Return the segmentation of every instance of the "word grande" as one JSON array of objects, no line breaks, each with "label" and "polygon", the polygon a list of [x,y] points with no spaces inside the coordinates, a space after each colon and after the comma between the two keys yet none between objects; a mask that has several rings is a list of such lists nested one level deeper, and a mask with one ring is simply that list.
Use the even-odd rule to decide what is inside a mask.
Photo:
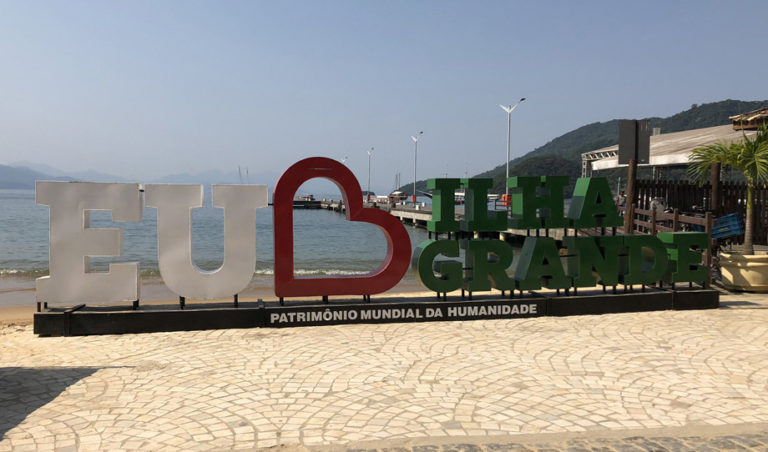
[{"label": "word grande", "polygon": [[[497,239],[427,240],[418,245],[413,256],[412,265],[422,283],[432,291],[445,293],[461,288],[469,291],[510,290],[565,289],[571,287],[591,287],[599,283],[606,286],[641,284],[651,284],[661,280],[672,282],[706,281],[707,269],[702,264],[702,250],[708,248],[708,234],[695,232],[659,233],[658,237],[643,235],[620,235],[564,238],[561,249],[551,237],[526,237],[511,278],[506,270],[513,266],[514,250],[507,242]],[[568,177],[560,176],[544,177],[510,177],[506,183],[512,190],[512,217],[507,219],[507,212],[488,212],[486,197],[492,183],[491,179],[429,179],[427,185],[433,192],[433,219],[426,225],[432,233],[505,231],[508,227],[524,229],[617,227],[623,224],[612,198],[607,182],[604,178],[581,178],[577,180],[569,210],[565,216],[563,188],[568,184]],[[462,187],[469,193],[465,209],[467,219],[460,222],[454,219],[454,191]],[[459,257],[460,248],[465,250],[464,262],[446,258]]]}]

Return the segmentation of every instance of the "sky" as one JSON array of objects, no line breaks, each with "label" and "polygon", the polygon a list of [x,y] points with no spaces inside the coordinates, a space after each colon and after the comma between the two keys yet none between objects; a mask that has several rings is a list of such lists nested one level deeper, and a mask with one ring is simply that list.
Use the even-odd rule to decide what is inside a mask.
[{"label": "sky", "polygon": [[691,105],[727,99],[754,100],[768,99],[768,60],[763,55],[768,1],[464,1],[109,1],[0,1],[0,165],[25,159],[69,171],[97,170],[140,182],[170,174],[249,168],[252,183],[275,184],[272,178],[300,159],[316,155],[344,160],[366,189],[369,151],[372,147],[371,189],[381,194],[392,190],[397,172],[405,183],[413,180],[415,146],[410,136],[423,131],[418,147],[417,178],[470,176],[504,163],[506,153],[507,115],[496,104],[512,104],[522,97],[528,98],[512,113],[511,154],[518,157],[579,126],[608,119],[666,116],[688,109]]}]

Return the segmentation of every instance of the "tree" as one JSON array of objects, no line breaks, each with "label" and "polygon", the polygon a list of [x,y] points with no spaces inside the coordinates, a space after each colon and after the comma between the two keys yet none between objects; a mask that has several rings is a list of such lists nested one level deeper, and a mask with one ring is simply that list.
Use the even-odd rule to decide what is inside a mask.
[{"label": "tree", "polygon": [[768,182],[768,124],[763,124],[757,131],[755,138],[751,140],[744,132],[743,141],[730,143],[722,142],[694,149],[689,157],[688,175],[694,180],[702,184],[708,179],[712,163],[720,163],[723,168],[729,166],[741,172],[747,181],[747,192],[744,249],[745,254],[754,254],[753,232],[754,224],[754,214],[753,197],[755,188]]}]

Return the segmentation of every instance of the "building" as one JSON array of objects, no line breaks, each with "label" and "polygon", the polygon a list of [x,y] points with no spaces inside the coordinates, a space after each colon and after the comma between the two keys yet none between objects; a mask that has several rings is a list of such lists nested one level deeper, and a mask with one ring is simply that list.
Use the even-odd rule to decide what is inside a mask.
[{"label": "building", "polygon": [[[745,130],[737,129],[736,122],[732,124],[663,134],[657,134],[650,137],[650,154],[649,163],[637,165],[643,167],[652,167],[661,171],[665,168],[671,166],[684,166],[688,164],[688,157],[692,149],[720,142],[730,142],[742,140],[744,133],[751,138],[757,133],[752,130]],[[594,171],[598,171],[628,166],[618,164],[618,144],[582,154],[582,177],[590,177]],[[764,111],[765,118],[768,119],[768,108],[757,111]]]},{"label": "building", "polygon": [[756,130],[759,126],[768,122],[768,106],[760,109],[742,114],[729,117],[733,124],[734,130]]}]

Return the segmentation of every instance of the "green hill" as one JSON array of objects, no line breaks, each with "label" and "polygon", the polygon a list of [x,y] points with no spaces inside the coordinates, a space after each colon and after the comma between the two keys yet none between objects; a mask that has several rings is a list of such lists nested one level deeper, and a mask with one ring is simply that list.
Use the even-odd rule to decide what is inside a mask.
[{"label": "green hill", "polygon": [[[562,135],[524,155],[510,161],[510,174],[523,176],[530,175],[567,175],[571,177],[571,186],[565,189],[565,193],[569,194],[577,177],[581,175],[581,154],[590,151],[618,144],[618,118],[609,121],[589,124]],[[653,128],[660,127],[662,133],[668,133],[727,124],[730,116],[758,109],[768,105],[768,100],[756,101],[725,100],[718,102],[699,105],[694,104],[690,109],[665,118],[653,117],[649,119]],[[473,177],[490,177],[494,179],[494,192],[500,193],[504,192],[505,163]],[[600,173],[611,178],[624,172],[619,171]],[[400,190],[410,195],[413,185],[404,185]],[[418,181],[417,190],[425,191],[425,181]]]}]

